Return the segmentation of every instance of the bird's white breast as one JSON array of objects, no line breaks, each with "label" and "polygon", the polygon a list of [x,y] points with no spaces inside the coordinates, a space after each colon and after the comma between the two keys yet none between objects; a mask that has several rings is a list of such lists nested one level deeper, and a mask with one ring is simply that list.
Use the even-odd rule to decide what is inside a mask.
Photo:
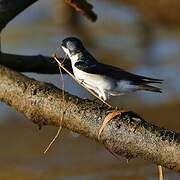
[{"label": "bird's white breast", "polygon": [[80,54],[71,54],[68,49],[64,48],[63,48],[64,50],[71,60],[72,66],[73,71],[76,78],[82,82],[86,87],[93,90],[97,93],[99,97],[104,98],[102,99],[107,100],[109,96],[109,95],[105,92],[110,91],[114,88],[114,83],[111,79],[106,76],[101,75],[97,74],[88,73],[81,70],[75,67],[74,64],[78,61]]},{"label": "bird's white breast", "polygon": [[77,68],[72,64],[73,70],[75,77],[89,86],[93,89],[97,88],[100,89],[104,89],[108,90],[112,88],[112,84],[110,80],[109,78],[108,80],[108,78],[101,75],[88,73],[85,72],[80,70]]}]

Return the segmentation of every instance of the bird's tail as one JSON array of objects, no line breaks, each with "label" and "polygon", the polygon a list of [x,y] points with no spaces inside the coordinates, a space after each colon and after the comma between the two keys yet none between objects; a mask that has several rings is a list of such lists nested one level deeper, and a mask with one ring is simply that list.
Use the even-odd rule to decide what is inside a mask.
[{"label": "bird's tail", "polygon": [[142,90],[154,92],[162,93],[161,89],[157,87],[152,86],[145,84],[141,85],[139,85],[141,91]]}]

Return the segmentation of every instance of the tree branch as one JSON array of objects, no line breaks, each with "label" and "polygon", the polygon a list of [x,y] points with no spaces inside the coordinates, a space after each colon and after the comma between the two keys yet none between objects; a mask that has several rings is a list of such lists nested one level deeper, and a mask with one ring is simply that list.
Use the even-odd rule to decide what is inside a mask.
[{"label": "tree branch", "polygon": [[25,1],[19,0],[0,0],[0,31],[16,16],[21,12],[32,4],[38,0],[23,0]]},{"label": "tree branch", "polygon": [[[46,74],[55,74],[59,73],[59,69],[57,64],[53,58],[45,56],[39,55],[31,56],[23,55],[19,55],[2,53],[1,56],[0,60],[0,64],[10,68],[17,71],[22,72],[32,72]],[[69,59],[65,59],[64,64],[65,68],[72,72],[72,70],[71,63]],[[63,60],[63,58],[59,58],[62,60]],[[65,73],[63,70],[61,71],[64,73]]]},{"label": "tree branch", "polygon": [[86,18],[92,21],[96,21],[97,17],[97,16],[92,9],[93,9],[93,5],[92,5],[85,0],[65,0],[65,2],[71,6],[77,11],[78,11],[83,14]]},{"label": "tree branch", "polygon": [[[119,155],[129,158],[137,157],[142,158],[163,166],[180,172],[180,134],[155,126],[145,121],[135,113],[131,112],[126,112],[112,120],[105,128],[101,136],[100,143],[104,144],[107,149]],[[45,125],[50,125],[59,126],[61,111],[62,91],[51,84],[36,81],[2,66],[0,66],[0,99],[23,114],[29,119],[40,126]],[[103,120],[108,113],[117,109],[110,109],[101,104],[88,100],[84,100],[66,93],[65,94],[65,100],[64,104],[66,108],[63,125],[64,127],[98,141],[98,132]]]}]

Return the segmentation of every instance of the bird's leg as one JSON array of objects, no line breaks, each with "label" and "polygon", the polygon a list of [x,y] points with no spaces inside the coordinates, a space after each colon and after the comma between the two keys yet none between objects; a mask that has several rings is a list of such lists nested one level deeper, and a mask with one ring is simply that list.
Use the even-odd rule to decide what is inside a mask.
[{"label": "bird's leg", "polygon": [[104,101],[106,101],[108,98],[108,93],[104,90],[98,90],[98,92],[97,92],[100,98]]},{"label": "bird's leg", "polygon": [[78,79],[78,80],[80,84],[81,85],[85,84],[83,79]]},{"label": "bird's leg", "polygon": [[[98,100],[103,103],[102,104],[106,106],[106,104],[103,101],[106,101],[107,98],[106,98],[106,94],[100,90],[98,88],[94,89],[94,92],[98,95],[99,98],[96,98],[96,101],[98,101]],[[102,101],[100,99],[104,100]],[[101,98],[99,99],[99,98]]]},{"label": "bird's leg", "polygon": [[105,104],[101,101],[100,100],[100,99],[96,97],[94,100],[94,101],[98,103],[101,102],[103,104]]}]

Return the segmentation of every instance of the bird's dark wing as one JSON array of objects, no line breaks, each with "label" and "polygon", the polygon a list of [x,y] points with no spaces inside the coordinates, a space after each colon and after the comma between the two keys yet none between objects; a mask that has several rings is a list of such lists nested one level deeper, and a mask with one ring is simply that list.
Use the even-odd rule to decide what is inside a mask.
[{"label": "bird's dark wing", "polygon": [[121,80],[126,80],[130,81],[134,84],[140,84],[157,83],[162,83],[163,80],[151,78],[139,75],[134,74],[126,71],[120,68],[111,66],[112,65],[101,64],[101,68],[106,70],[106,74],[114,79]]},{"label": "bird's dark wing", "polygon": [[[93,74],[100,74],[98,73],[97,72],[97,67],[99,70],[99,66],[96,65],[99,63],[92,63],[83,61],[79,61],[75,63],[74,66],[79,69],[85,72]],[[100,75],[102,73],[101,71]]]},{"label": "bird's dark wing", "polygon": [[97,63],[89,63],[91,62],[86,63],[85,61],[79,61],[75,63],[75,67],[76,67],[81,70],[85,72],[93,74],[97,74],[110,77],[113,79],[120,80],[126,80],[131,82],[134,84],[140,84],[157,83],[161,83],[162,81],[163,80],[151,78],[130,73],[121,69],[120,68],[109,65],[104,64],[96,62]]}]

